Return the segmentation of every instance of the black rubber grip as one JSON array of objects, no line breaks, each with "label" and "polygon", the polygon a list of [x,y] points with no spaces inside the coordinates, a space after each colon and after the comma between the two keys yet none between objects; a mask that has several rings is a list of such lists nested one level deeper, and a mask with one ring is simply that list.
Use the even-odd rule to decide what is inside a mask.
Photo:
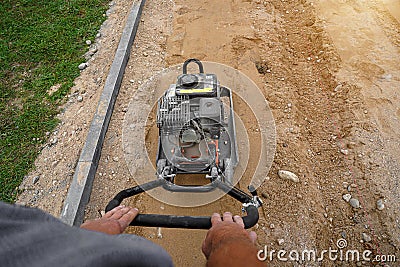
[{"label": "black rubber grip", "polygon": [[183,74],[187,74],[187,65],[192,62],[196,63],[198,65],[199,69],[199,73],[204,73],[204,69],[202,63],[201,64],[200,60],[192,58],[193,59],[190,59],[186,60],[183,64]]},{"label": "black rubber grip", "polygon": [[[199,229],[207,229],[211,228],[211,217],[207,216],[181,216],[171,215],[149,214],[139,214],[130,225],[133,226],[159,227],[174,228]],[[247,215],[242,217],[246,229],[251,227],[255,225],[259,218],[258,210],[255,206],[251,205],[245,208]]]}]

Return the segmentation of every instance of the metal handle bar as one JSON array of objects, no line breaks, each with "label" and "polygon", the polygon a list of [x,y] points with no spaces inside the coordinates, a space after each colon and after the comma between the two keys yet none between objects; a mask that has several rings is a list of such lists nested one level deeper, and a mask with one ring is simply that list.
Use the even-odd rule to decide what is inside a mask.
[{"label": "metal handle bar", "polygon": [[202,63],[197,59],[194,58],[186,60],[183,64],[183,74],[187,74],[187,65],[192,62],[196,63],[198,65],[199,69],[199,73],[204,73],[204,71]]},{"label": "metal handle bar", "polygon": [[[182,216],[172,215],[150,214],[138,214],[130,225],[135,226],[160,227],[173,228],[202,229],[207,229],[211,228],[211,216]],[[259,217],[258,210],[255,204],[252,203],[252,197],[234,187],[231,187],[223,182],[217,181],[217,187],[226,192],[231,196],[243,203],[247,203],[244,208],[247,214],[248,215],[242,217],[246,229],[255,225],[258,221]],[[106,213],[119,205],[123,199],[136,195],[163,185],[170,182],[163,179],[159,179],[145,184],[121,191],[109,202],[106,208]]]}]

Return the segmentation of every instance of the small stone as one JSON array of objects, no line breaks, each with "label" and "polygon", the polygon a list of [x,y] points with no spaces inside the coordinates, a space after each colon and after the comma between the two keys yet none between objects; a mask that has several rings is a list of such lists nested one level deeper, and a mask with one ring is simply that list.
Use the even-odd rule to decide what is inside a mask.
[{"label": "small stone", "polygon": [[362,233],[362,239],[366,242],[370,242],[372,240],[370,236],[368,234],[364,233]]},{"label": "small stone", "polygon": [[359,224],[361,221],[360,217],[355,215],[353,218],[353,221],[357,224]]},{"label": "small stone", "polygon": [[35,184],[38,182],[40,177],[38,176],[34,176],[32,179],[32,183]]},{"label": "small stone", "polygon": [[342,231],[341,234],[342,238],[346,239],[347,236],[346,231]]},{"label": "small stone", "polygon": [[359,200],[355,198],[351,198],[349,201],[349,204],[354,208],[359,208],[360,206]]},{"label": "small stone", "polygon": [[79,102],[82,102],[83,101],[83,97],[79,95],[77,98],[78,103]]},{"label": "small stone", "polygon": [[392,74],[386,74],[381,77],[387,81],[391,81],[392,77]]},{"label": "small stone", "polygon": [[143,52],[143,56],[146,57],[148,56],[148,53],[147,52]]},{"label": "small stone", "polygon": [[351,149],[355,148],[356,147],[356,143],[354,142],[349,142],[347,145],[348,148]]},{"label": "small stone", "polygon": [[96,36],[96,38],[100,38],[101,37],[101,33],[97,33]]},{"label": "small stone", "polygon": [[113,161],[116,162],[120,161],[119,160],[119,157],[113,157]]},{"label": "small stone", "polygon": [[79,70],[83,70],[89,65],[87,63],[82,63],[78,66]]},{"label": "small stone", "polygon": [[132,79],[128,81],[131,83],[134,83],[136,81]]},{"label": "small stone", "polygon": [[56,137],[55,137],[51,140],[51,144],[54,145],[58,142],[58,138]]},{"label": "small stone", "polygon": [[383,210],[385,206],[384,205],[383,199],[379,199],[376,203],[377,207],[377,209],[381,211],[382,210]]},{"label": "small stone", "polygon": [[348,155],[349,153],[350,152],[346,149],[341,149],[340,152],[345,155]]},{"label": "small stone", "polygon": [[297,175],[289,171],[283,170],[279,170],[278,172],[278,176],[281,178],[286,180],[290,180],[297,183],[298,181],[299,183],[299,179]]},{"label": "small stone", "polygon": [[270,224],[270,229],[274,229],[275,227],[273,223]]},{"label": "small stone", "polygon": [[162,239],[163,237],[161,232],[161,228],[159,226],[157,229],[157,238]]},{"label": "small stone", "polygon": [[347,202],[349,202],[352,196],[350,195],[352,194],[345,194],[341,197]]},{"label": "small stone", "polygon": [[263,198],[268,198],[268,195],[264,192],[262,192],[261,195]]},{"label": "small stone", "polygon": [[278,245],[283,245],[284,243],[284,239],[278,239],[277,241]]},{"label": "small stone", "polygon": [[92,41],[91,40],[87,40],[84,42],[88,45],[91,45],[92,43]]},{"label": "small stone", "polygon": [[340,84],[336,86],[334,90],[334,92],[337,92],[341,90],[342,86],[342,84]]},{"label": "small stone", "polygon": [[352,189],[350,184],[347,188],[347,191],[351,192],[351,188]]},{"label": "small stone", "polygon": [[96,46],[93,46],[89,51],[92,55],[96,53],[97,53],[98,50]]}]

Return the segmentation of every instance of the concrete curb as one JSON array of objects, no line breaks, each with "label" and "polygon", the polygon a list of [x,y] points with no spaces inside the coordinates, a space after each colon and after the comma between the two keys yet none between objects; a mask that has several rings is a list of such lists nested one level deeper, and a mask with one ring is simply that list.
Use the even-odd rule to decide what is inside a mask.
[{"label": "concrete curb", "polygon": [[125,70],[130,54],[131,49],[138,27],[142,10],[146,0],[141,0],[132,4],[125,27],[121,36],[119,44],[98,104],[97,109],[90,126],[86,141],[83,148],[70,186],[63,207],[60,218],[66,224],[78,226],[82,223],[84,216],[84,210],[89,200],[90,195],[94,178],[98,164],[105,135],[107,131],[109,123]]}]

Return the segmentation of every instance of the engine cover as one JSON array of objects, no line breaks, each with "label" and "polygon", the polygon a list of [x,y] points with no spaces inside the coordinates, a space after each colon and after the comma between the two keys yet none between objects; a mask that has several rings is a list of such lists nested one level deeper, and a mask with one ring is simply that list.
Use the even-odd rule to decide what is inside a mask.
[{"label": "engine cover", "polygon": [[215,74],[210,74],[199,73],[195,74],[183,74],[178,77],[176,85],[176,95],[204,96],[213,97],[217,96],[217,91],[218,83],[217,78]]}]

